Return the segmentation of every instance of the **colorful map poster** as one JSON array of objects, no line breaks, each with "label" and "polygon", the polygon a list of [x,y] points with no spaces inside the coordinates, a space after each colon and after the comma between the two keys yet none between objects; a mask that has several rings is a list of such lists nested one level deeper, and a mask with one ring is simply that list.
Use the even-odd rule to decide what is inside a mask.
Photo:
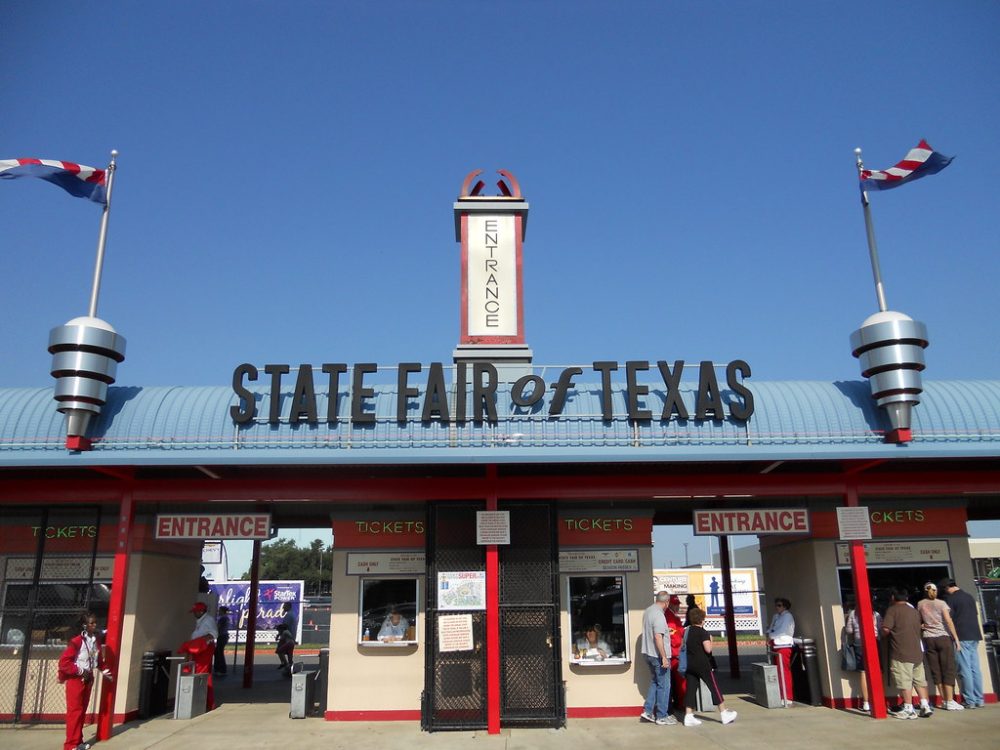
[{"label": "colorful map poster", "polygon": [[439,610],[486,610],[486,576],[485,571],[458,571],[456,572],[438,572],[437,606]]}]

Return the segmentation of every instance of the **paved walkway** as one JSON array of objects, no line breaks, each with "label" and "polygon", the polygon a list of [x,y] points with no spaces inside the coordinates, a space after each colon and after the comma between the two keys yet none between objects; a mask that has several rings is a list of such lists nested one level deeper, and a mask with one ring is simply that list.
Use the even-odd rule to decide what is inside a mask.
[{"label": "paved walkway", "polygon": [[[218,682],[219,709],[186,722],[163,717],[116,727],[114,737],[94,750],[190,750],[194,748],[230,748],[383,750],[390,748],[449,750],[473,746],[489,750],[606,750],[613,748],[668,747],[685,748],[696,746],[703,750],[822,750],[826,748],[899,748],[930,747],[966,750],[996,750],[1000,745],[1000,704],[973,711],[953,712],[937,711],[930,719],[903,721],[891,718],[877,722],[860,713],[797,705],[788,709],[764,709],[743,691],[727,694],[727,706],[740,712],[733,725],[721,726],[715,713],[701,714],[704,722],[700,727],[659,727],[633,719],[570,720],[565,729],[512,729],[493,737],[484,732],[422,732],[417,722],[328,722],[317,718],[294,720],[288,718],[289,681],[281,677],[272,663],[258,663],[253,691],[243,690],[239,674]],[[55,750],[61,746],[65,730],[56,724],[0,729],[0,747],[4,750]],[[93,738],[93,727],[88,727],[84,738]]]}]

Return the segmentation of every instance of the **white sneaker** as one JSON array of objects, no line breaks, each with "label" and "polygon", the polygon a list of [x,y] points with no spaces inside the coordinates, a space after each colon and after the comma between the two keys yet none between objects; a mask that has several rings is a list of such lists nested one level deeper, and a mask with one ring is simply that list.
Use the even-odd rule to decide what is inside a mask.
[{"label": "white sneaker", "polygon": [[947,702],[945,706],[947,710],[958,711],[964,710],[964,706],[953,700]]},{"label": "white sneaker", "polygon": [[702,724],[701,720],[697,719],[693,714],[686,714],[684,720],[684,726],[689,727],[693,727],[698,726]]},{"label": "white sneaker", "polygon": [[737,712],[732,710],[723,710],[720,715],[722,724],[729,724],[735,721],[737,717]]},{"label": "white sneaker", "polygon": [[640,716],[640,720],[650,722],[654,722],[655,718],[649,713],[645,711],[643,711]]},{"label": "white sneaker", "polygon": [[870,703],[866,702],[862,704],[861,710],[865,712],[870,712],[871,708],[870,707]]}]

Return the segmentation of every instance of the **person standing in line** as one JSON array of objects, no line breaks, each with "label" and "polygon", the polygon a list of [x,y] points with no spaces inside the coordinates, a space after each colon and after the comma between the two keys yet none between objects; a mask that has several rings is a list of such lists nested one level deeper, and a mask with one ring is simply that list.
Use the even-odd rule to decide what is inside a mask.
[{"label": "person standing in line", "polygon": [[774,655],[774,664],[778,667],[779,675],[779,684],[782,700],[789,702],[793,700],[792,689],[792,679],[790,665],[795,623],[791,611],[791,602],[786,598],[776,598],[774,602],[775,612],[767,632],[769,643]]},{"label": "person standing in line", "polygon": [[218,638],[216,642],[214,657],[214,673],[219,676],[224,676],[228,673],[225,655],[225,646],[228,644],[230,637],[229,629],[230,623],[228,606],[220,606],[217,621]]},{"label": "person standing in line", "polygon": [[292,610],[292,603],[285,601],[281,607],[282,618],[277,627],[277,640],[276,653],[279,658],[278,668],[284,670],[287,676],[290,676],[293,662],[294,648],[296,643],[295,638],[297,631],[297,622]]},{"label": "person standing in line", "polygon": [[[870,712],[869,692],[864,657],[862,637],[854,597],[847,597],[844,604],[845,616],[845,631],[846,639],[844,644],[845,654],[849,648],[853,656],[854,666],[853,671],[860,674],[860,687],[862,695],[862,711]],[[873,621],[876,643],[881,638],[882,616],[873,609]]]},{"label": "person standing in line", "polygon": [[97,630],[97,619],[95,613],[87,612],[79,619],[79,633],[70,639],[58,662],[57,679],[65,686],[66,706],[66,737],[63,750],[89,750],[92,744],[84,742],[82,737],[85,715],[90,700],[94,677],[94,672],[99,669],[106,680],[113,679],[103,660],[102,647]]},{"label": "person standing in line", "polygon": [[675,725],[678,721],[669,714],[670,680],[670,656],[666,621],[664,613],[669,600],[669,594],[665,591],[661,591],[656,594],[655,602],[643,612],[643,631],[640,650],[646,660],[651,672],[651,681],[640,717],[642,721],[654,722],[659,725]]},{"label": "person standing in line", "polygon": [[[929,705],[921,641],[921,619],[919,613],[909,604],[907,588],[902,587],[893,588],[892,597],[893,603],[888,609],[883,620],[883,632],[889,639],[890,672],[894,685],[899,691],[903,701],[903,709],[890,715],[902,719],[928,718],[934,714]],[[920,699],[919,715],[913,708],[912,697],[914,686]]]},{"label": "person standing in line", "polygon": [[664,612],[668,629],[671,658],[670,668],[671,672],[671,702],[678,710],[683,709],[686,689],[686,679],[678,672],[679,658],[685,627],[679,616],[680,600],[677,595],[670,595],[667,608]]},{"label": "person standing in line", "polygon": [[696,608],[688,612],[691,624],[687,631],[685,647],[687,659],[685,676],[687,684],[686,689],[684,727],[694,727],[703,723],[695,715],[701,681],[705,682],[711,692],[713,704],[719,708],[721,724],[731,724],[737,717],[736,711],[726,709],[723,697],[715,676],[711,636],[702,626],[705,618],[705,612]]},{"label": "person standing in line", "polygon": [[938,589],[934,583],[929,582],[924,585],[925,598],[918,602],[917,609],[922,622],[923,640],[924,648],[937,694],[941,700],[941,708],[945,710],[963,710],[964,706],[954,701],[954,688],[957,674],[954,651],[962,649],[951,617],[949,605],[937,597]]},{"label": "person standing in line", "polygon": [[984,706],[983,682],[979,659],[978,644],[983,638],[975,600],[970,594],[959,588],[954,579],[944,579],[939,583],[942,593],[946,595],[946,601],[951,610],[951,618],[958,637],[956,655],[962,694],[965,708],[974,709]]},{"label": "person standing in line", "polygon": [[194,674],[207,674],[206,711],[214,710],[215,706],[212,673],[216,640],[218,636],[218,627],[215,619],[208,611],[207,605],[203,602],[198,601],[189,609],[195,620],[195,626],[189,639],[178,648],[179,652],[188,654],[194,663]]},{"label": "person standing in line", "polygon": [[720,585],[715,576],[712,576],[709,587],[710,591],[710,607],[717,608],[719,607],[719,591]]},{"label": "person standing in line", "polygon": [[689,613],[693,608],[698,608],[697,597],[693,594],[687,594],[685,600],[686,612],[684,622],[684,627],[686,628],[690,626]]}]

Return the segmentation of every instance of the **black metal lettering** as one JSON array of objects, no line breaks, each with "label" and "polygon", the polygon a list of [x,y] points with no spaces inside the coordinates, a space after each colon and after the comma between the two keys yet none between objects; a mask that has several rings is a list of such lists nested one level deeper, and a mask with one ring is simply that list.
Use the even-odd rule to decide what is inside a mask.
[{"label": "black metal lettering", "polygon": [[665,402],[661,420],[669,421],[673,413],[677,413],[678,419],[687,420],[689,415],[681,395],[680,382],[684,367],[684,360],[675,360],[673,372],[665,361],[658,361],[657,365],[665,386]]},{"label": "black metal lettering", "polygon": [[[520,378],[513,384],[511,392],[511,399],[516,406],[527,407],[534,405],[543,397],[546,389],[546,385],[544,381],[540,376],[529,374]],[[524,396],[524,389],[530,382],[533,386],[531,394],[527,397]]]},{"label": "black metal lettering", "polygon": [[602,391],[601,395],[602,413],[602,417],[604,421],[611,421],[613,416],[611,385],[611,372],[618,370],[618,363],[613,361],[598,361],[593,363],[593,369],[601,373],[602,381]]},{"label": "black metal lettering", "polygon": [[374,363],[358,363],[353,366],[352,381],[351,418],[353,424],[375,424],[375,413],[364,411],[363,400],[374,398],[374,388],[364,388],[363,381],[364,375],[377,372],[378,366]]},{"label": "black metal lettering", "polygon": [[650,409],[639,409],[639,397],[648,395],[649,389],[647,385],[639,385],[636,380],[636,372],[641,371],[646,371],[650,368],[648,361],[626,361],[627,402],[628,418],[634,421],[651,420],[652,416]]},{"label": "black metal lettering", "polygon": [[300,364],[295,386],[292,394],[289,424],[297,424],[304,416],[307,423],[313,424],[317,422],[317,413],[316,398],[311,364]]},{"label": "black metal lettering", "polygon": [[258,369],[251,364],[243,363],[235,368],[232,380],[232,386],[235,394],[239,400],[237,404],[230,407],[230,414],[235,424],[243,424],[253,421],[256,415],[256,403],[254,394],[243,385],[244,378],[251,382],[256,381],[258,377]]},{"label": "black metal lettering", "polygon": [[347,372],[347,365],[344,363],[328,363],[322,365],[322,372],[329,375],[327,415],[327,422],[331,425],[337,425],[339,421],[338,416],[339,382],[339,375]]},{"label": "black metal lettering", "polygon": [[269,400],[269,415],[268,422],[271,424],[277,424],[280,419],[281,393],[281,376],[290,372],[289,366],[282,364],[269,364],[264,367],[265,374],[271,374],[271,380]]},{"label": "black metal lettering", "polygon": [[720,421],[725,418],[725,414],[720,391],[712,361],[702,361],[700,364],[699,387],[696,398],[696,412],[695,419],[702,420],[710,418],[714,421]]},{"label": "black metal lettering", "polygon": [[[495,425],[498,421],[495,401],[498,378],[497,369],[490,363],[473,363],[473,419],[475,423],[482,423],[484,419],[484,405],[487,423]],[[487,375],[487,383],[483,385],[482,378],[483,374]]]},{"label": "black metal lettering", "polygon": [[569,390],[574,384],[572,380],[574,376],[582,375],[582,368],[576,367],[571,367],[563,370],[557,382],[549,411],[549,417],[559,416],[563,411]]},{"label": "black metal lettering", "polygon": [[432,362],[429,367],[427,386],[421,420],[426,423],[431,421],[436,416],[441,422],[446,424],[450,422],[449,410],[447,396],[447,388],[445,384],[443,366],[441,362]]},{"label": "black metal lettering", "polygon": [[406,425],[407,419],[408,402],[411,397],[416,398],[419,394],[419,389],[415,387],[409,387],[407,382],[409,373],[417,373],[421,371],[422,367],[420,363],[400,363],[398,367],[397,386],[397,422],[402,425]]},{"label": "black metal lettering", "polygon": [[[730,403],[730,414],[732,418],[741,421],[748,421],[754,410],[754,398],[752,393],[743,382],[751,376],[751,368],[745,360],[732,360],[727,367],[727,384],[742,400],[738,403]],[[742,378],[737,378],[738,373]]]}]

